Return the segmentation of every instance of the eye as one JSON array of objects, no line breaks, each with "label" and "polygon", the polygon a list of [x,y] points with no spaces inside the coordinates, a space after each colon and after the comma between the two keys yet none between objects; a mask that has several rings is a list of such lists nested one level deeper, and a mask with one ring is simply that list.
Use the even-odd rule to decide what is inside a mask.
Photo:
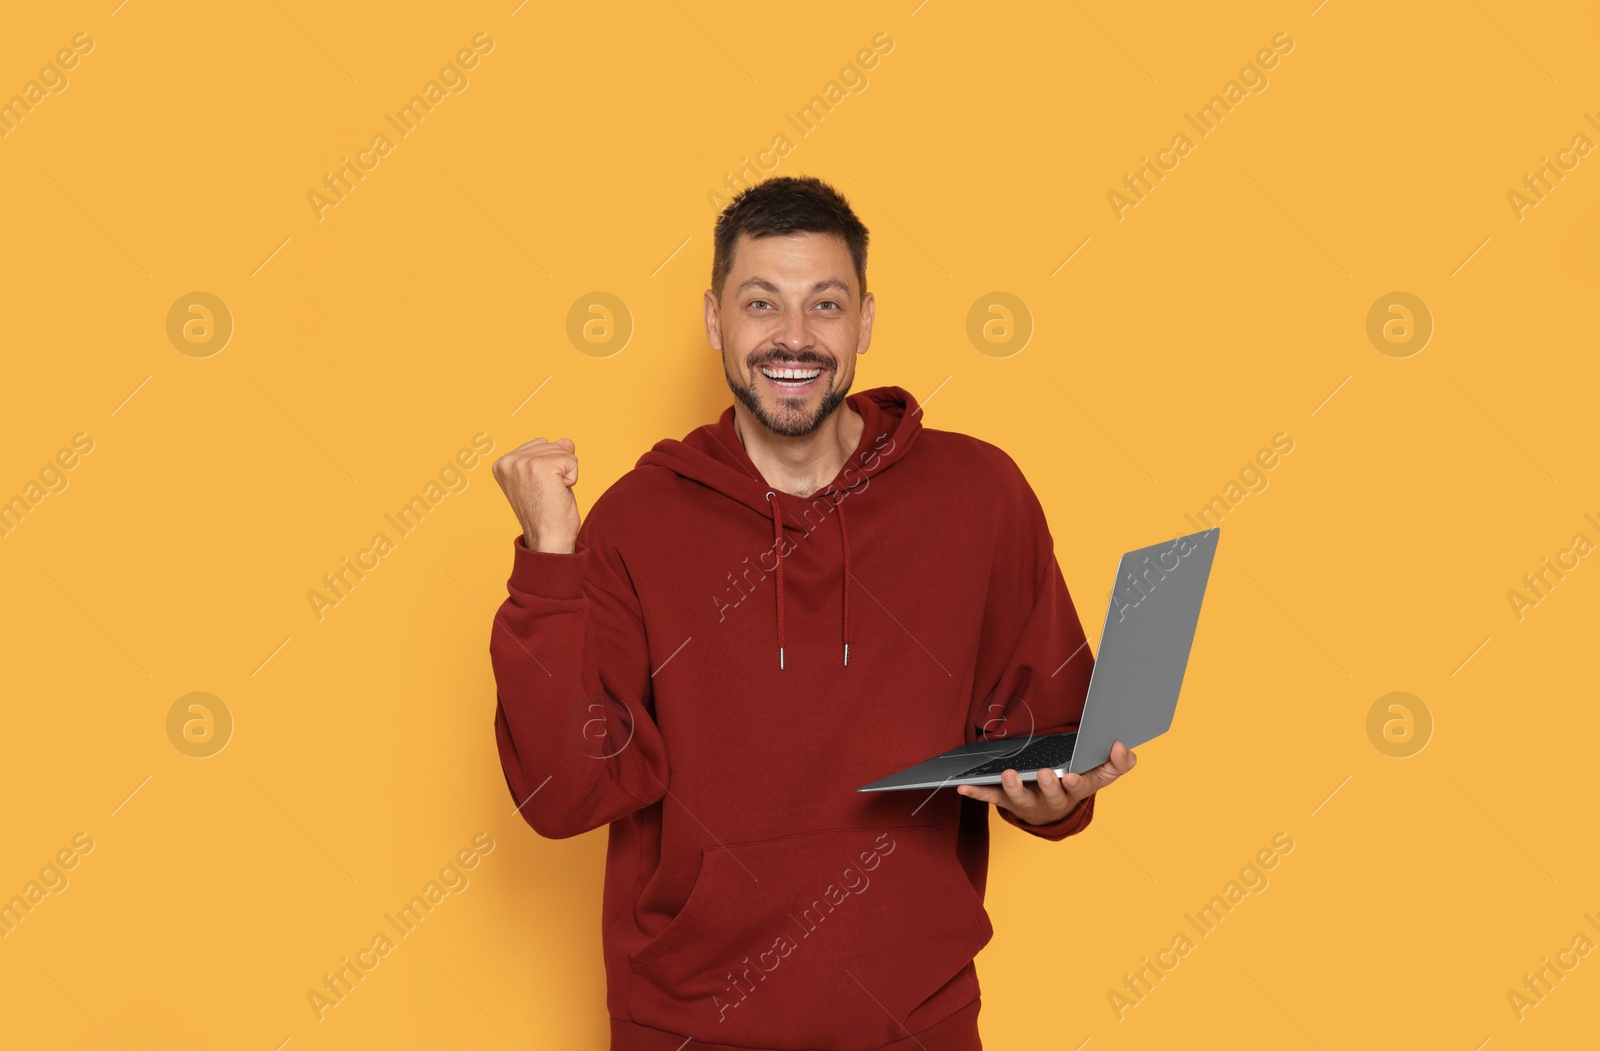
[{"label": "eye", "polygon": [[770,305],[767,300],[760,299],[756,299],[749,302],[747,305],[751,307],[755,307],[759,304]]},{"label": "eye", "polygon": [[823,301],[817,305],[820,306],[832,306],[835,310],[842,309],[836,301],[829,300],[827,301]]}]

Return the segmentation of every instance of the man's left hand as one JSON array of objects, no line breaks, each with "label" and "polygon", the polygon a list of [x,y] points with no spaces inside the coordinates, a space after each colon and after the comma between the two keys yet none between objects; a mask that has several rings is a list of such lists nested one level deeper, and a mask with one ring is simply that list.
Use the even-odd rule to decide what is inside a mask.
[{"label": "man's left hand", "polygon": [[1061,820],[1073,812],[1082,800],[1115,781],[1134,767],[1137,756],[1120,742],[1114,742],[1106,762],[1082,774],[1068,772],[1058,779],[1050,768],[1039,769],[1037,790],[1021,781],[1016,770],[1004,770],[1001,786],[963,785],[956,787],[960,794],[988,802],[1011,811],[1025,824],[1042,825]]}]

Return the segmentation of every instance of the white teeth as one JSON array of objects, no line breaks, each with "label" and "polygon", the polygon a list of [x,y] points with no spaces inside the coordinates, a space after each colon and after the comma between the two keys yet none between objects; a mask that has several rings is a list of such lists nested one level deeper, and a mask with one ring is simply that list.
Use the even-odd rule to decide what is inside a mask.
[{"label": "white teeth", "polygon": [[823,371],[819,368],[804,369],[792,368],[779,368],[763,366],[760,370],[768,377],[777,380],[786,380],[803,382],[816,378]]}]

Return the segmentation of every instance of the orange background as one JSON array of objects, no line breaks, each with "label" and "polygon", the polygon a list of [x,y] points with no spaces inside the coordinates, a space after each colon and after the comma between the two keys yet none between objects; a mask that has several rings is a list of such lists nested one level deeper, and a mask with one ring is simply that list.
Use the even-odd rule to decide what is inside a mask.
[{"label": "orange background", "polygon": [[[1600,1017],[1600,956],[1579,957],[1538,1005],[1515,1009],[1507,994],[1600,920],[1600,854],[1590,833],[1600,498],[1592,432],[1600,157],[1559,152],[1600,137],[1593,5],[1304,3],[1213,6],[846,4],[781,9],[710,0],[615,5],[168,5],[100,0],[13,10],[0,43],[0,102],[50,80],[0,140],[7,213],[0,497],[25,500],[0,540],[7,648],[0,900],[19,894],[66,850],[68,879],[0,940],[8,1043],[66,1048],[603,1047],[605,1026],[598,918],[605,833],[545,842],[514,816],[494,748],[488,627],[508,575],[515,524],[481,457],[344,599],[317,615],[306,597],[481,434],[497,455],[536,435],[577,440],[585,508],[653,442],[715,418],[730,400],[700,320],[711,260],[712,190],[787,133],[774,174],[818,174],[847,194],[870,229],[877,335],[856,387],[897,383],[927,402],[927,425],[981,435],[1017,458],[1045,504],[1065,574],[1095,639],[1117,555],[1191,528],[1185,518],[1235,488],[1175,727],[1100,804],[1092,829],[1056,845],[996,826],[988,901],[997,935],[979,959],[989,1046],[1170,1048],[1228,1033],[1245,1047],[1571,1047],[1590,1040]],[[466,849],[475,867],[342,1003],[318,1020],[306,994]],[[1295,844],[1227,917],[1131,1008],[1110,996],[1281,833]],[[493,45],[408,135],[386,122],[480,34]],[[1281,33],[1294,45],[1207,135],[1187,123]],[[788,123],[881,33],[892,45],[807,135]],[[1121,217],[1107,195],[1186,128],[1195,146]],[[394,147],[321,217],[307,195],[388,127]],[[623,346],[568,335],[595,292],[616,296]],[[1526,174],[1567,157],[1539,204],[1515,204]],[[92,43],[60,80],[43,70],[81,33]],[[1245,471],[1279,433],[1294,445],[1268,472]],[[1522,579],[1564,556],[1568,568],[1534,595]],[[183,732],[197,691],[212,723]]]}]

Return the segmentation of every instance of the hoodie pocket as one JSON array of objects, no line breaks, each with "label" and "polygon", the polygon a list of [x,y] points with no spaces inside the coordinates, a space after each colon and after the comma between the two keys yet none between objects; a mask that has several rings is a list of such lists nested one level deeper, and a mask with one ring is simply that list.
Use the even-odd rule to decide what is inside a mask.
[{"label": "hoodie pocket", "polygon": [[957,975],[992,937],[993,929],[979,897],[956,856],[954,827],[911,826],[885,829],[837,829],[706,847],[695,883],[682,909],[666,928],[629,959],[635,976],[628,1005],[633,1021],[707,1042],[779,1049],[836,1048],[840,1051],[868,1051],[906,1036],[909,1014]]}]

